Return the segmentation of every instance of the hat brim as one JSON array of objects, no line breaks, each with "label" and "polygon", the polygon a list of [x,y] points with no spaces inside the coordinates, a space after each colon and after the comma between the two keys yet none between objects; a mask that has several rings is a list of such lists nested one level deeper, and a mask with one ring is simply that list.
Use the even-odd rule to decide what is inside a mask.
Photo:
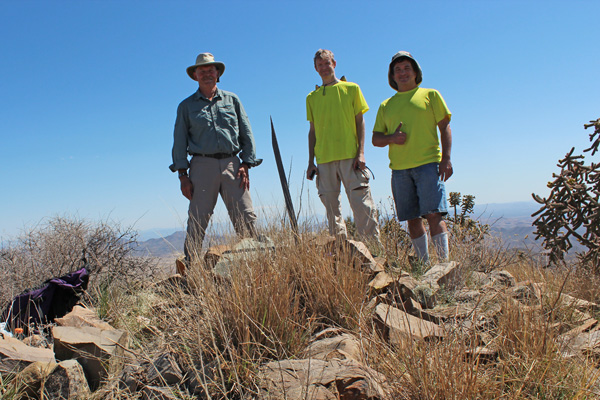
[{"label": "hat brim", "polygon": [[195,69],[200,66],[213,65],[215,65],[220,77],[223,75],[225,69],[225,65],[223,63],[214,61],[216,62],[212,62],[197,64],[190,66],[186,69],[186,71],[189,77],[195,81],[194,74]]}]

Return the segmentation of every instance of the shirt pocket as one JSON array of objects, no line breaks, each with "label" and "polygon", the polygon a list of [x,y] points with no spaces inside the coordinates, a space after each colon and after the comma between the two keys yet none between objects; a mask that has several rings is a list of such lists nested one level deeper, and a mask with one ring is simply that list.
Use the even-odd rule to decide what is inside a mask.
[{"label": "shirt pocket", "polygon": [[212,119],[209,106],[206,106],[199,109],[194,110],[190,111],[189,118],[191,127],[202,130],[208,128],[212,125]]},{"label": "shirt pocket", "polygon": [[235,129],[237,132],[238,124],[238,120],[234,105],[232,104],[222,104],[224,105],[219,105],[218,112],[220,122],[225,126],[223,127],[229,127]]}]

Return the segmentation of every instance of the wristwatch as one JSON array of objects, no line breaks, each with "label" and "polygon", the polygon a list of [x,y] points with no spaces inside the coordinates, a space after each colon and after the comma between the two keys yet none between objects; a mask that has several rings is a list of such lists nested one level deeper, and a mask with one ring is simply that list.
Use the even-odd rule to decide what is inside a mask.
[{"label": "wristwatch", "polygon": [[179,179],[180,178],[184,176],[188,176],[187,170],[179,170],[178,175]]}]

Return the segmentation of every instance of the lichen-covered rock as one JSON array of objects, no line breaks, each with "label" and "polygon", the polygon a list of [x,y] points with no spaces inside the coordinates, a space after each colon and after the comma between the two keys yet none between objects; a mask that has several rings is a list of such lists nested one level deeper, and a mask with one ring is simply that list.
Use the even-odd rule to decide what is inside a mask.
[{"label": "lichen-covered rock", "polygon": [[66,360],[59,363],[58,365],[47,378],[45,386],[45,392],[48,399],[63,399],[67,400],[88,398],[86,397],[91,393],[82,366],[75,360]]},{"label": "lichen-covered rock", "polygon": [[320,339],[315,341],[308,346],[305,351],[305,357],[308,358],[318,359],[327,361],[333,359],[352,359],[358,361],[362,361],[362,356],[360,342],[357,338],[352,335],[345,333],[333,337]]},{"label": "lichen-covered rock", "polygon": [[309,399],[332,400],[336,399],[355,400],[363,399],[380,400],[387,398],[386,381],[384,376],[354,360],[340,360],[334,359],[327,361],[312,359],[288,360],[270,362],[262,366],[259,371],[260,385],[259,400],[300,400]]}]

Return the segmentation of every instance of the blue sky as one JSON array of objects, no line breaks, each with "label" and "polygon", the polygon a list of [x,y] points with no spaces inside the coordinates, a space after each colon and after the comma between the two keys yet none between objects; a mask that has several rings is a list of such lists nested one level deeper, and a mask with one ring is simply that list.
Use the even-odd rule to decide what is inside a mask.
[{"label": "blue sky", "polygon": [[[251,170],[251,191],[258,214],[265,218],[283,212],[284,205],[270,142],[269,116],[273,117],[285,166],[291,169],[291,190],[293,199],[304,215],[324,214],[313,183],[303,179],[308,160],[305,97],[320,80],[311,62],[316,49],[329,48],[336,54],[337,74],[359,84],[371,109],[365,115],[367,131],[366,160],[376,177],[371,186],[376,202],[389,209],[390,185],[387,150],[372,147],[370,137],[379,103],[394,94],[387,82],[387,66],[392,55],[399,50],[409,50],[423,67],[423,86],[439,89],[452,112],[454,174],[446,189],[475,195],[477,204],[529,201],[531,193],[548,194],[547,184],[558,162],[574,145],[579,152],[589,144],[583,122],[600,117],[600,58],[597,22],[600,6],[597,1],[395,1],[391,2],[265,1],[4,1],[0,2],[0,238],[8,238],[54,215],[69,215],[94,220],[110,220],[142,230],[184,226],[187,209],[176,175],[168,171],[175,113],[178,103],[198,88],[184,71],[200,52],[211,52],[227,66],[219,87],[238,93],[250,118],[263,166]],[[216,219],[228,220],[220,202]]]}]

